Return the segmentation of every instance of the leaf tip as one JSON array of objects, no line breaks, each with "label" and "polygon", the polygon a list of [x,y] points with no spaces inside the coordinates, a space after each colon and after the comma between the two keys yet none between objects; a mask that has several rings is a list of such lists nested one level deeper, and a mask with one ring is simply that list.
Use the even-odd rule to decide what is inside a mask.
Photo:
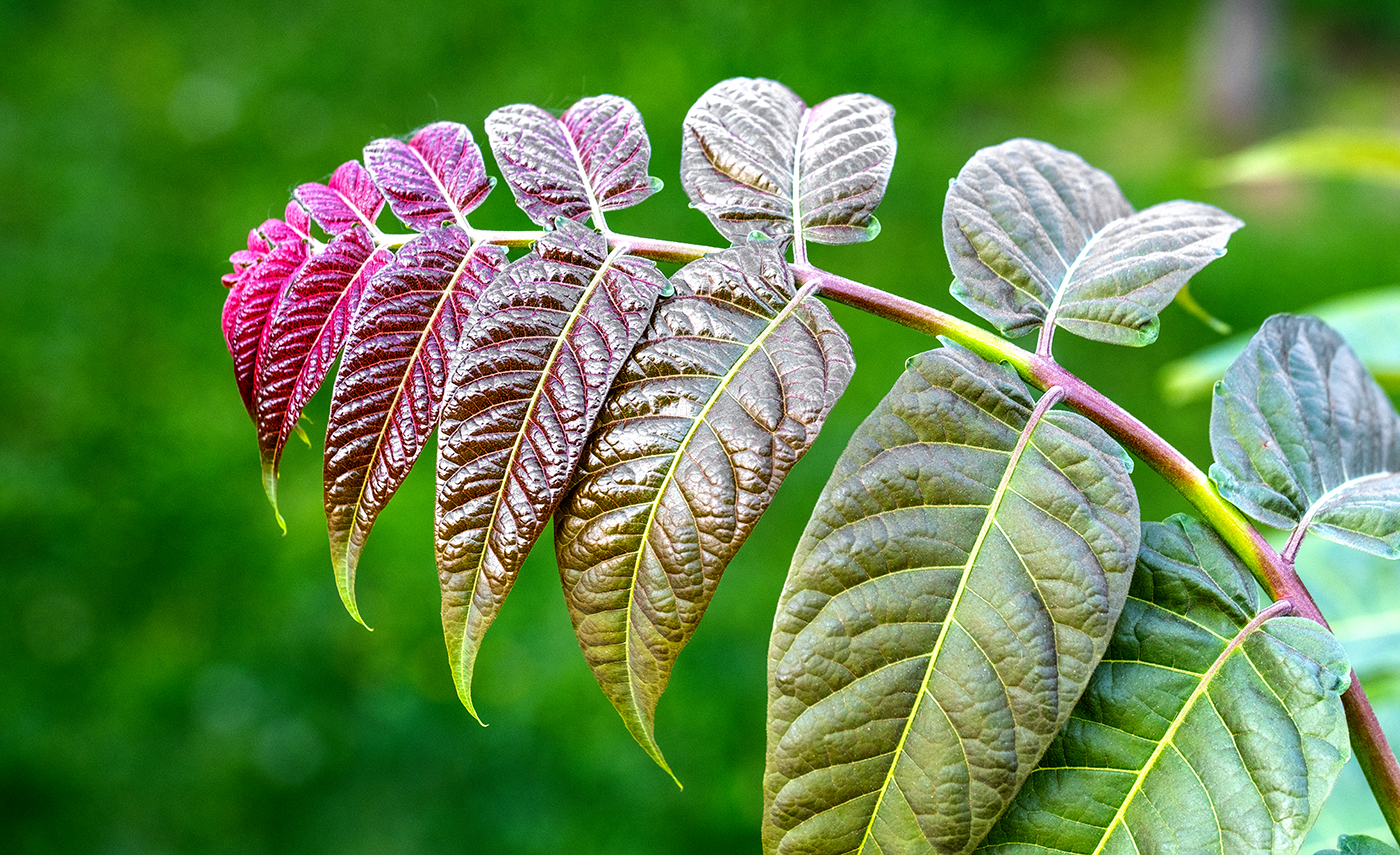
[{"label": "leaf tip", "polygon": [[648,176],[648,185],[651,193],[656,193],[661,191],[665,187],[664,182],[660,178],[653,176]]},{"label": "leaf tip", "polygon": [[882,227],[879,219],[871,215],[869,225],[866,227],[864,241],[872,241],[880,234]]},{"label": "leaf tip", "polygon": [[350,616],[368,631],[374,631],[363,619],[358,608],[354,587],[355,566],[357,562],[357,556],[352,556],[344,543],[338,543],[332,536],[333,567],[338,590],[343,604]]},{"label": "leaf tip", "polygon": [[287,526],[278,506],[277,495],[277,487],[278,479],[275,462],[269,461],[263,461],[262,477],[265,494],[274,513],[274,517],[284,537],[287,533]]}]

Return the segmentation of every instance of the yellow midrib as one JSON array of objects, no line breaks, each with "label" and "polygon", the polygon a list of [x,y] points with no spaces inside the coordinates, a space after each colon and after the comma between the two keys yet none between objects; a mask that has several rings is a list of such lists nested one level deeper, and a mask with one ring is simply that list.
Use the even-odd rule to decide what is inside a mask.
[{"label": "yellow midrib", "polygon": [[864,855],[866,844],[872,839],[874,825],[880,813],[884,797],[894,780],[897,766],[929,685],[950,626],[953,622],[962,597],[968,586],[968,578],[987,536],[994,525],[1000,504],[1009,491],[1009,484],[1025,451],[1030,445],[1030,438],[1046,412],[1058,397],[1047,391],[1032,412],[1020,434],[1006,469],[990,504],[981,529],[970,551],[957,589],[951,602],[932,651],[918,692],[899,740],[893,752],[889,769],[882,784],[860,845],[854,855]]}]

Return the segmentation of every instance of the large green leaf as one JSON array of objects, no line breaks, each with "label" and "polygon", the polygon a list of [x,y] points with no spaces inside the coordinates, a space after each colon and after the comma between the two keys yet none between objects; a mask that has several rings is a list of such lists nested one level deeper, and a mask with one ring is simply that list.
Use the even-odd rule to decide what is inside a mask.
[{"label": "large green leaf", "polygon": [[955,276],[952,295],[1011,337],[1042,327],[1042,350],[1048,349],[1049,337],[1056,326],[1093,340],[1140,347],[1156,340],[1159,324],[1157,315],[1201,268],[1224,253],[1227,239],[1244,223],[1217,208],[1197,202],[1169,201],[1136,213],[1110,176],[1075,155],[1039,141],[1018,139],[978,151],[948,189],[943,216],[944,243]]},{"label": "large green leaf", "polygon": [[1215,462],[1209,472],[1224,497],[1262,524],[1295,531],[1286,553],[1291,555],[1304,532],[1313,530],[1323,537],[1388,558],[1400,558],[1400,414],[1339,335],[1316,318],[1279,314],[1267,320],[1215,389],[1210,432]]},{"label": "large green leaf", "polygon": [[769,853],[966,853],[983,838],[1068,716],[1105,648],[1126,594],[1140,536],[1138,504],[1123,451],[1101,430],[1077,414],[1049,410],[1049,394],[1036,404],[1015,374],[953,345],[911,358],[908,370],[857,431],[823,492],[799,546],[778,609],[770,649],[768,754],[765,787],[764,844]]},{"label": "large green leaf", "polygon": [[1118,853],[1159,852],[1280,855],[1297,852],[1349,754],[1347,730],[1339,696],[1349,683],[1349,666],[1340,645],[1323,627],[1308,620],[1257,613],[1255,586],[1242,565],[1211,528],[1180,515],[1163,524],[1147,523],[1132,588],[1108,651],[1070,719],[979,851],[1002,853]]},{"label": "large green leaf", "polygon": [[556,517],[556,548],[565,595],[578,639],[594,675],[640,745],[662,768],[667,768],[653,733],[654,710],[680,651],[691,638],[726,567],[772,499],[788,471],[809,448],[855,368],[848,339],[809,287],[795,293],[792,274],[773,241],[721,251],[684,267],[672,279],[675,295],[661,300],[651,326],[619,374],[588,443],[577,476]]}]

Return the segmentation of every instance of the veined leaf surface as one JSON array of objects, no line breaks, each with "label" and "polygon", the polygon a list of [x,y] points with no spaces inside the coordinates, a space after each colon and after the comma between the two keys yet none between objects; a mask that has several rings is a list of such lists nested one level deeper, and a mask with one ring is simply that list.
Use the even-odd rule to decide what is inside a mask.
[{"label": "veined leaf surface", "polygon": [[356,160],[350,160],[338,167],[326,185],[312,182],[299,185],[293,195],[328,234],[339,235],[358,225],[372,231],[376,230],[375,223],[385,203],[384,196],[375,185],[369,171]]},{"label": "veined leaf surface", "polygon": [[265,237],[270,233],[276,237],[265,239],[250,236],[250,247],[267,246],[266,250],[252,258],[239,254],[235,255],[249,263],[237,274],[224,308],[224,325],[226,341],[233,358],[236,382],[250,417],[257,423],[257,396],[258,368],[267,339],[268,323],[288,284],[308,257],[308,245],[281,221],[275,221],[278,228],[271,228],[266,222],[260,230]]},{"label": "veined leaf surface", "polygon": [[773,80],[737,78],[713,86],[691,108],[684,121],[681,174],[684,187],[694,206],[706,214],[723,236],[736,243],[757,230],[783,243],[795,238],[826,244],[846,244],[872,240],[879,231],[872,213],[883,197],[896,152],[892,107],[880,99],[862,93],[836,96],[810,109],[794,92]]},{"label": "veined leaf surface", "polygon": [[1216,208],[1197,202],[1172,201],[1136,213],[1111,177],[1075,155],[1038,141],[1019,139],[981,150],[966,164],[948,190],[943,217],[945,247],[956,278],[951,291],[958,300],[1014,338],[1038,327],[1061,327],[1088,339],[1137,347],[1155,341],[1159,327],[1158,312],[1173,300],[1192,275],[1225,252],[1226,240],[1244,223]]},{"label": "veined leaf surface", "polygon": [[605,229],[604,212],[636,205],[660,188],[659,180],[647,176],[651,148],[640,113],[630,101],[613,95],[603,95],[580,100],[558,118],[535,105],[519,104],[498,108],[487,117],[485,125],[492,152],[520,208],[538,225],[547,226],[560,216],[581,221],[591,216],[595,227]]},{"label": "veined leaf surface", "polygon": [[1222,495],[1254,519],[1278,528],[1295,530],[1291,549],[1306,531],[1383,557],[1400,559],[1400,415],[1339,334],[1315,318],[1278,314],[1267,320],[1216,388],[1212,406],[1210,435],[1215,462],[1209,470]]},{"label": "veined leaf surface", "polygon": [[389,137],[373,141],[364,148],[365,163],[376,184],[385,196],[393,213],[413,230],[426,231],[450,220],[465,231],[468,227],[466,216],[484,200],[495,182],[487,176],[481,153],[469,129],[459,123],[439,122],[423,127],[406,143]]},{"label": "veined leaf surface", "polygon": [[1053,395],[1034,402],[1015,374],[952,345],[911,358],[908,369],[854,435],[821,496],[796,553],[778,608],[769,655],[769,729],[763,843],[768,853],[967,853],[978,845],[1067,718],[1105,649],[1126,595],[1139,540],[1139,510],[1125,454],[1103,431],[1079,415],[1049,409]]},{"label": "veined leaf surface", "polygon": [[556,549],[566,597],[579,642],[595,676],[634,737],[657,763],[667,768],[653,734],[654,710],[680,651],[691,638],[727,564],[745,540],[792,466],[808,450],[853,373],[849,340],[809,289],[794,294],[792,275],[774,243],[732,248],[689,264],[672,278],[676,295],[661,301],[649,330],[621,372],[599,418],[578,473],[556,519]]},{"label": "veined leaf surface", "polygon": [[377,250],[365,226],[353,225],[330,241],[323,251],[303,265],[288,285],[269,321],[266,346],[259,361],[256,406],[259,447],[263,466],[264,484],[275,511],[277,470],[285,443],[295,428],[303,408],[323,382],[339,354],[367,281],[393,258],[388,249]]},{"label": "veined leaf surface", "polygon": [[436,549],[442,593],[442,616],[455,682],[463,703],[476,715],[469,688],[479,644],[513,584],[523,562],[561,500],[612,383],[644,331],[667,280],[651,262],[609,248],[604,236],[566,219],[495,280],[478,301],[444,408],[439,434]]},{"label": "veined leaf surface", "polygon": [[979,852],[1012,854],[1177,852],[1222,855],[1294,855],[1311,827],[1350,752],[1340,693],[1348,687],[1350,667],[1339,644],[1322,626],[1305,619],[1257,613],[1255,585],[1242,564],[1210,528],[1186,516],[1144,526],[1143,545],[1129,596],[1106,655],[1071,717]]},{"label": "veined leaf surface", "polygon": [[342,599],[353,617],[360,620],[354,592],[354,579],[359,556],[374,521],[407,474],[437,424],[455,350],[477,298],[505,264],[505,250],[486,244],[472,245],[466,232],[451,225],[428,231],[399,250],[397,257],[368,283],[350,330],[335,383],[326,437],[324,473],[325,501],[333,564]]}]

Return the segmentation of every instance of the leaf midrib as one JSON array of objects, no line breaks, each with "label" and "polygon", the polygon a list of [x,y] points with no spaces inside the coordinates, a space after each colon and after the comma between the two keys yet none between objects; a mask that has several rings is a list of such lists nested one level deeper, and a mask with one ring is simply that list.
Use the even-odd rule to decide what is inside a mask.
[{"label": "leaf midrib", "polygon": [[[636,584],[656,516],[666,492],[674,481],[675,475],[684,452],[715,405],[722,399],[734,377],[780,325],[795,312],[797,306],[816,290],[816,282],[802,288],[753,340],[720,380],[703,407],[694,417],[691,426],[671,456],[672,460],[666,474],[657,489],[639,538],[639,546],[630,573],[629,594],[624,615],[624,652],[629,694],[635,710],[641,710],[632,669],[631,611],[635,600]],[[653,739],[651,749],[660,761],[660,752]],[[669,769],[662,760],[659,764],[670,773]]]},{"label": "leaf midrib", "polygon": [[898,742],[892,754],[889,769],[883,782],[856,855],[864,855],[866,845],[872,838],[875,822],[879,816],[885,794],[895,782],[895,773],[907,740],[924,699],[950,626],[957,621],[956,614],[964,593],[968,590],[968,579],[988,535],[996,523],[996,515],[1004,498],[1010,491],[1010,484],[1034,432],[1048,410],[1058,399],[1059,395],[1047,391],[1033,409],[1021,431],[1002,478],[988,506],[988,511],[976,540],[970,550],[960,581],[929,657],[929,662]]},{"label": "leaf midrib", "polygon": [[[473,592],[480,581],[480,573],[490,549],[490,537],[495,528],[507,486],[540,397],[558,357],[564,351],[564,343],[582,315],[588,300],[601,284],[618,257],[627,251],[625,246],[618,246],[607,256],[586,287],[555,340],[548,359],[540,372],[522,422],[504,467],[501,483],[491,507],[491,517],[485,530],[487,537],[475,566],[469,570],[473,575]],[[460,685],[462,676],[461,669],[463,648],[468,638],[465,627],[474,609],[475,597],[469,600],[463,622],[463,639],[458,648],[458,660],[454,665],[454,671]]]},{"label": "leaf midrib", "polygon": [[1200,698],[1205,695],[1211,682],[1218,674],[1231,655],[1242,647],[1245,641],[1269,619],[1291,607],[1285,601],[1275,604],[1257,614],[1229,641],[1213,663],[1201,677],[1200,681],[1176,716],[1139,772],[1132,786],[1110,822],[1104,829],[1102,838],[1091,855],[1101,855],[1116,828],[1124,822],[1127,810],[1142,787],[1146,779],[1168,747],[1181,753],[1174,745],[1175,735]]}]

